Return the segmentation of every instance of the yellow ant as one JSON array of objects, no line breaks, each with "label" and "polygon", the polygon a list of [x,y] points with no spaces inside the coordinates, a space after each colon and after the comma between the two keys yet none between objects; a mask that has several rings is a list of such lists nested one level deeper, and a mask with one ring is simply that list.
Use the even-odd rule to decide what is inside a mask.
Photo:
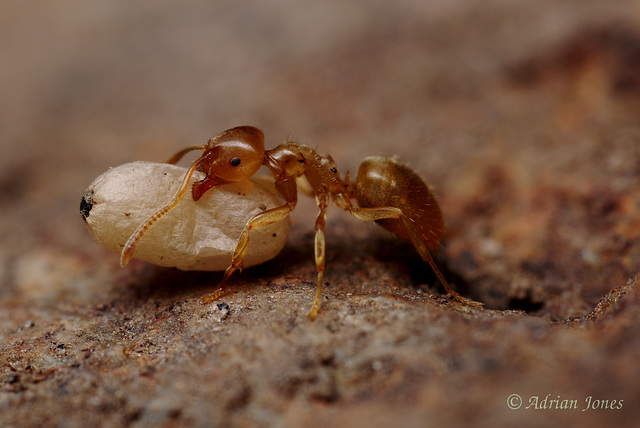
[{"label": "yellow ant", "polygon": [[[245,180],[252,176],[264,165],[271,171],[275,179],[274,186],[285,202],[282,206],[266,210],[249,219],[239,239],[230,263],[216,292],[205,298],[206,302],[214,301],[223,295],[229,278],[234,271],[241,270],[243,261],[248,249],[251,230],[281,221],[295,208],[297,201],[296,178],[305,177],[315,197],[319,211],[315,223],[315,259],[317,274],[317,285],[314,303],[307,317],[311,320],[316,318],[321,302],[322,281],[325,269],[325,243],[323,231],[326,223],[326,212],[330,199],[340,208],[365,221],[375,221],[394,234],[411,242],[424,261],[429,264],[448,293],[464,304],[475,306],[482,305],[460,295],[452,290],[434,262],[428,248],[437,250],[444,232],[444,222],[438,203],[426,184],[414,171],[390,158],[380,157],[368,157],[361,163],[354,187],[348,171],[343,181],[331,156],[318,154],[314,149],[294,142],[286,142],[270,150],[264,150],[264,134],[260,129],[249,126],[240,126],[225,131],[202,145],[190,146],[176,153],[167,163],[176,164],[188,151],[199,150],[205,151],[190,167],[172,201],[139,226],[129,238],[121,252],[121,266],[125,266],[132,257],[138,243],[149,228],[183,199],[188,189],[191,177],[196,170],[206,173],[206,177],[192,185],[192,197],[197,202],[208,189],[220,184]],[[358,207],[352,206],[352,199],[357,199]]]}]

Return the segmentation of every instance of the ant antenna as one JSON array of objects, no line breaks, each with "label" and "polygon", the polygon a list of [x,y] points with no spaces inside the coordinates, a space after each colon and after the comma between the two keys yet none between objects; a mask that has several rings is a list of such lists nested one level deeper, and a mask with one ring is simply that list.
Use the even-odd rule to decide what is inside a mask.
[{"label": "ant antenna", "polygon": [[[184,197],[188,189],[190,180],[196,169],[205,158],[201,157],[194,162],[188,170],[180,186],[176,192],[172,201],[149,218],[136,229],[126,242],[122,250],[120,263],[122,268],[128,263],[133,256],[135,250],[144,234],[148,231],[151,226],[163,216],[177,205]],[[205,146],[193,146],[180,152],[171,158],[174,162],[169,163],[177,162],[187,151],[197,149],[203,149],[204,151]]]}]

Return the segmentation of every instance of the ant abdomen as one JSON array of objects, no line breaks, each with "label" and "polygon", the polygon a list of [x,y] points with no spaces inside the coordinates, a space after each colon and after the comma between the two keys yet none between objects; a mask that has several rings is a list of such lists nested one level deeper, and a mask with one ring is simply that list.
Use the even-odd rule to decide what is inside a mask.
[{"label": "ant abdomen", "polygon": [[[413,225],[421,240],[431,249],[437,248],[444,233],[444,221],[436,199],[420,176],[410,168],[390,158],[377,156],[372,156],[365,159],[361,164],[358,171],[355,188],[356,198],[360,207],[366,208],[385,207],[398,207]],[[393,218],[375,220],[380,225],[400,237],[411,240],[401,219]]]}]

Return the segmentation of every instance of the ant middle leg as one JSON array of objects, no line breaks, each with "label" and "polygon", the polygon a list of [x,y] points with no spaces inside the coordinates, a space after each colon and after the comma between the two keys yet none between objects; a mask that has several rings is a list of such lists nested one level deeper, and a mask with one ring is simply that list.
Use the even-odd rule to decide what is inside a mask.
[{"label": "ant middle leg", "polygon": [[329,198],[328,193],[319,193],[316,197],[316,199],[319,211],[316,219],[315,228],[314,254],[316,266],[317,276],[316,292],[313,305],[307,316],[308,319],[312,321],[316,318],[321,302],[322,283],[325,269],[325,243],[323,231],[326,225],[326,210],[328,206]]}]

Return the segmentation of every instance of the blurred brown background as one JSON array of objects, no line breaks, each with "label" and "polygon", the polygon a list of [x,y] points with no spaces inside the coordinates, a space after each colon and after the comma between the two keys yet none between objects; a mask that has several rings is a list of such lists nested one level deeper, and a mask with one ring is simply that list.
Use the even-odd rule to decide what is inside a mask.
[{"label": "blurred brown background", "polygon": [[[242,426],[379,426],[565,424],[630,426],[639,417],[640,295],[635,286],[640,258],[640,1],[561,1],[329,1],[311,4],[289,1],[84,2],[72,0],[31,3],[4,1],[0,21],[0,352],[0,420],[7,426],[237,425]],[[106,168],[135,160],[162,160],[186,145],[202,143],[222,130],[245,123],[263,128],[270,148],[290,137],[332,155],[343,173],[371,154],[397,155],[435,186],[449,231],[436,260],[449,279],[463,294],[486,303],[486,309],[470,310],[449,301],[428,268],[410,246],[335,209],[329,211],[326,285],[321,313],[314,324],[304,318],[313,297],[313,201],[304,198],[293,215],[290,242],[278,259],[234,277],[235,292],[222,299],[230,308],[201,305],[200,298],[215,288],[222,275],[180,272],[136,262],[121,271],[116,254],[106,252],[91,240],[77,211],[83,190]],[[580,409],[525,409],[531,396],[577,400]],[[623,408],[581,410],[589,398],[624,401]],[[525,402],[517,411],[507,407],[509,395],[518,393]]]}]

